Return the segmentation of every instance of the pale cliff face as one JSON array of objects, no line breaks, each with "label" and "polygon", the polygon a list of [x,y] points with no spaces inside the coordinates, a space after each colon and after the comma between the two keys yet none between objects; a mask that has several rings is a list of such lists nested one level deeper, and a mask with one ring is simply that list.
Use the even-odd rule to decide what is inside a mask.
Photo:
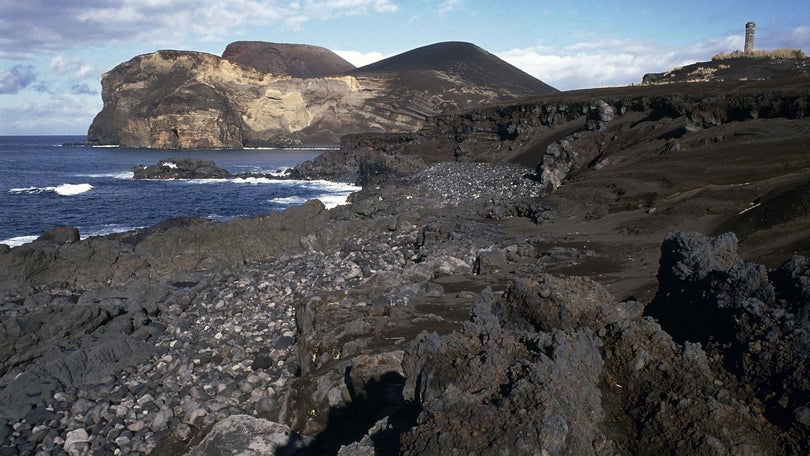
[{"label": "pale cliff face", "polygon": [[[357,120],[352,114],[353,108],[365,104],[371,96],[371,92],[365,91],[355,78],[350,76],[315,79],[300,79],[258,72],[209,54],[164,51],[137,57],[102,76],[104,107],[90,128],[88,140],[134,147],[173,148],[237,148],[247,144],[293,144],[307,141],[308,134],[303,130],[325,126],[331,131],[352,129]],[[325,142],[337,142],[336,133],[322,137]]]}]

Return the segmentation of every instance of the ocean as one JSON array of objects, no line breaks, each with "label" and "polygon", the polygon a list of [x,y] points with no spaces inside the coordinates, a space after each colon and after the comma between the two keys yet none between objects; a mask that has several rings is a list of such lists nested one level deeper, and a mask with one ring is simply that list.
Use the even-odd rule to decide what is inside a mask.
[{"label": "ocean", "polygon": [[346,202],[347,195],[360,189],[351,185],[321,181],[254,179],[180,180],[135,180],[131,171],[134,166],[156,164],[160,159],[190,157],[212,160],[219,166],[233,173],[281,174],[286,170],[323,152],[316,149],[166,150],[82,146],[84,136],[0,136],[0,243],[16,246],[33,240],[47,230],[60,224],[78,228],[82,238],[151,226],[165,219],[177,217],[200,217],[213,220],[225,220],[235,217],[246,217],[284,209],[311,199],[321,199],[329,208]]}]

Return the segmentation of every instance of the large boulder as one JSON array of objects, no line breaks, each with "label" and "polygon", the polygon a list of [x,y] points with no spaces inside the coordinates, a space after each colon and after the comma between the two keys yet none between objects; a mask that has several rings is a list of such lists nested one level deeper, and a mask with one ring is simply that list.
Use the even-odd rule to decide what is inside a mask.
[{"label": "large boulder", "polygon": [[677,340],[686,343],[700,343],[712,359],[731,373],[742,389],[762,403],[764,414],[770,422],[786,431],[788,449],[800,448],[810,435],[805,412],[810,391],[810,323],[808,307],[810,292],[810,270],[804,257],[795,256],[778,269],[769,272],[763,265],[747,262],[738,257],[734,235],[725,234],[711,239],[696,233],[676,232],[669,235],[663,244],[659,272],[659,291],[645,312],[659,320],[663,328]]},{"label": "large boulder", "polygon": [[276,455],[286,455],[293,454],[296,447],[289,428],[285,425],[246,415],[232,415],[218,422],[200,443],[185,454],[192,456],[208,456],[231,455],[253,456]]}]

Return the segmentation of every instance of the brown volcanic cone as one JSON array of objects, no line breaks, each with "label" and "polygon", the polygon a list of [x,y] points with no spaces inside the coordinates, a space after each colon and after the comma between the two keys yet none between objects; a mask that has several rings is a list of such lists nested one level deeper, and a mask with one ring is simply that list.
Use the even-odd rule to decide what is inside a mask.
[{"label": "brown volcanic cone", "polygon": [[558,91],[556,89],[473,44],[464,42],[443,42],[422,47],[349,71],[350,75],[363,76],[398,74],[405,84],[411,87],[423,86],[427,91],[446,84],[443,78],[439,77],[440,73],[473,86],[492,88],[498,91],[507,91],[516,96],[533,95]]},{"label": "brown volcanic cone", "polygon": [[224,59],[250,67],[260,71],[277,75],[287,75],[298,78],[315,78],[339,75],[354,69],[353,65],[330,50],[321,47],[301,44],[286,44],[255,41],[238,41],[228,45],[222,55]]}]

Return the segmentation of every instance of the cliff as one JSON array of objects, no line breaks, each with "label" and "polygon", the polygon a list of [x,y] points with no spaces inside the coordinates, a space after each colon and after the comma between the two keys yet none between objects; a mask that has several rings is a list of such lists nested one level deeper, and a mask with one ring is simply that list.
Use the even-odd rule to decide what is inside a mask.
[{"label": "cliff", "polygon": [[[386,60],[385,65],[360,68],[339,75],[325,76],[342,68],[336,57],[324,60],[327,50],[299,45],[263,45],[255,43],[235,43],[226,50],[226,58],[198,52],[165,50],[138,56],[102,75],[102,97],[105,105],[88,130],[88,144],[115,144],[125,147],[145,147],[174,149],[337,144],[341,135],[365,132],[410,132],[418,130],[429,117],[449,110],[466,109],[497,101],[533,95],[555,90],[469,43],[445,43],[425,47]],[[414,61],[428,62],[418,68],[409,63]]]}]

